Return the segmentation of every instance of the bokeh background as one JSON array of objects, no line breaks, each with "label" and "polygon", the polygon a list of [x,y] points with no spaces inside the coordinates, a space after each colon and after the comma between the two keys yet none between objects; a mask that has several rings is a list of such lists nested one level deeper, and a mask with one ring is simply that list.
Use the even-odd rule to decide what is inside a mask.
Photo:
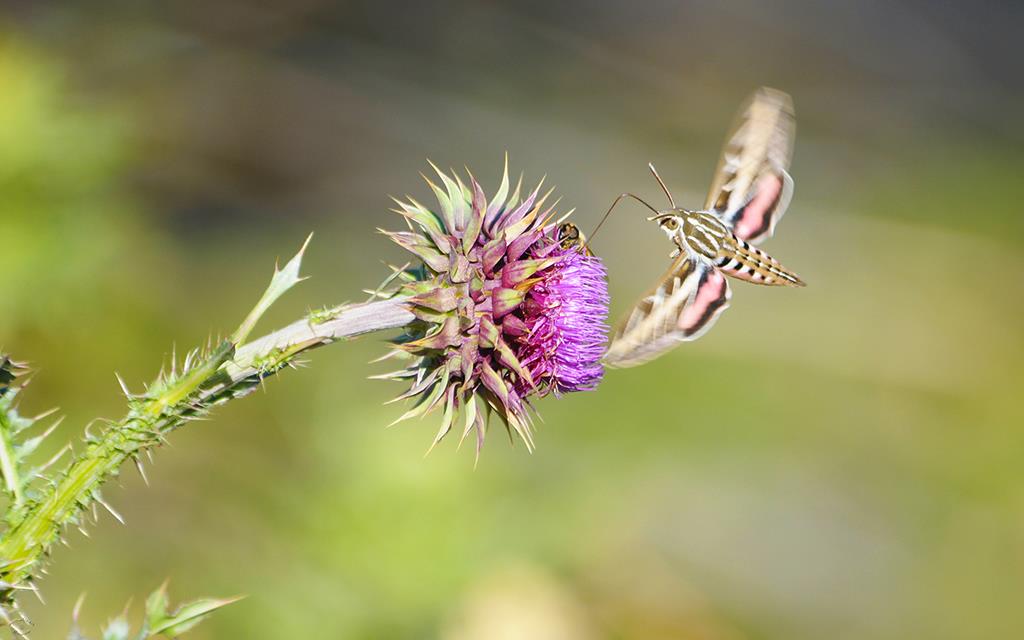
[{"label": "bokeh background", "polygon": [[[475,470],[472,453],[449,442],[424,459],[437,419],[384,430],[400,409],[380,404],[399,389],[365,377],[386,369],[366,363],[383,349],[378,336],[316,352],[308,369],[281,376],[259,393],[177,433],[149,470],[150,489],[131,470],[106,494],[129,522],[125,528],[106,518],[89,539],[72,532],[42,585],[48,604],[29,603],[38,638],[63,638],[76,596],[89,592],[82,619],[90,630],[169,576],[173,596],[249,594],[193,633],[195,638],[440,638],[445,640],[1010,638],[1024,636],[1024,424],[1023,251],[1024,67],[1018,44],[1024,13],[1019,3],[891,1],[679,2],[279,2],[190,0],[172,3],[4,3],[0,18],[0,345],[41,369],[25,402],[28,412],[59,404],[68,417],[58,438],[77,438],[90,418],[122,413],[115,369],[136,388],[152,377],[173,344],[183,348],[236,325],[265,285],[275,258],[292,254],[309,231],[317,232],[305,266],[312,279],[284,299],[263,329],[319,306],[362,297],[402,255],[373,230],[396,223],[387,195],[430,196],[417,174],[429,165],[470,167],[492,191],[505,153],[530,182],[546,174],[587,230],[621,190],[662,202],[645,164],[654,160],[681,202],[701,203],[725,131],[743,97],[762,83],[791,92],[798,112],[794,202],[768,249],[810,282],[804,291],[735,286],[733,306],[710,334],[641,369],[610,372],[598,392],[540,402],[545,421],[532,456],[494,431]],[[669,248],[659,232],[626,206],[593,241],[610,268],[615,313],[621,313],[664,267]]]}]

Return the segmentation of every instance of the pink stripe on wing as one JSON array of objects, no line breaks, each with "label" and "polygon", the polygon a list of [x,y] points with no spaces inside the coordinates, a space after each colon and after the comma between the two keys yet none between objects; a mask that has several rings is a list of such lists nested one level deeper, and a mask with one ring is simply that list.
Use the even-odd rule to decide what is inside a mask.
[{"label": "pink stripe on wing", "polygon": [[761,235],[770,229],[770,216],[773,212],[783,186],[783,181],[778,175],[769,174],[762,177],[757,184],[756,194],[742,210],[739,218],[736,222],[734,233],[740,238],[748,241]]},{"label": "pink stripe on wing", "polygon": [[693,302],[685,309],[680,318],[678,325],[681,330],[688,334],[692,334],[698,330],[712,318],[725,301],[727,284],[724,276],[715,269],[709,268],[704,279],[700,284]]}]

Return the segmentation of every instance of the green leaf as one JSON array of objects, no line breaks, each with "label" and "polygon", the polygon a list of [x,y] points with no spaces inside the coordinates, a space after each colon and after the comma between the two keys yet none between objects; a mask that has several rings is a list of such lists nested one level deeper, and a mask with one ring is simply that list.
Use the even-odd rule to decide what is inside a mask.
[{"label": "green leaf", "polygon": [[238,601],[241,597],[221,599],[200,599],[182,605],[171,615],[152,625],[148,638],[162,635],[168,638],[176,638],[190,630],[200,623],[210,614],[218,609]]},{"label": "green leaf", "polygon": [[281,269],[276,268],[270,284],[261,298],[232,336],[230,341],[236,345],[242,344],[246,339],[264,313],[286,292],[295,285],[305,279],[299,275],[301,264],[305,250],[312,238],[311,233],[297,254]]},{"label": "green leaf", "polygon": [[169,606],[169,600],[167,592],[167,582],[164,582],[160,587],[149,595],[145,603],[146,623],[148,628],[152,629],[167,617],[167,610]]},{"label": "green leaf", "polygon": [[[177,638],[193,628],[213,612],[220,608],[237,601],[240,597],[221,599],[200,599],[181,605],[172,613],[168,613],[169,602],[166,582],[146,599],[145,618],[142,628],[135,636],[135,640],[144,640],[158,636],[169,638]],[[132,634],[131,629],[126,617],[128,607],[124,612],[110,621],[103,630],[103,640],[128,640]],[[76,604],[74,609],[71,629],[66,640],[89,640],[80,632],[78,624],[79,615],[84,599],[84,595]]]}]

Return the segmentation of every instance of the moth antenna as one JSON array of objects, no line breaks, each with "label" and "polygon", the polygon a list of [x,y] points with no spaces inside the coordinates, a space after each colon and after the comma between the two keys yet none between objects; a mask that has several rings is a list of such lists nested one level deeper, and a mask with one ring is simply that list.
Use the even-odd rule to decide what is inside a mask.
[{"label": "moth antenna", "polygon": [[666,185],[654,167],[653,163],[649,163],[648,165],[653,175],[666,195],[670,203],[672,210],[677,208],[674,202],[674,199]]},{"label": "moth antenna", "polygon": [[590,242],[606,221],[617,204],[624,198],[631,198],[637,201],[649,209],[657,215],[661,213],[651,205],[637,195],[630,193],[622,193],[617,197],[594,229],[589,235],[587,240],[584,245],[585,249],[589,250],[589,246]]}]

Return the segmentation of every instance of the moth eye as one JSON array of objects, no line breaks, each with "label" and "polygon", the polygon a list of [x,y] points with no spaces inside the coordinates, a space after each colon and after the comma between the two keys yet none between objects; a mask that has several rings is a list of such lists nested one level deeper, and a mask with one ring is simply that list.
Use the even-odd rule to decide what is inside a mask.
[{"label": "moth eye", "polygon": [[674,218],[666,218],[662,220],[661,225],[665,230],[673,231],[678,228],[678,221]]}]

